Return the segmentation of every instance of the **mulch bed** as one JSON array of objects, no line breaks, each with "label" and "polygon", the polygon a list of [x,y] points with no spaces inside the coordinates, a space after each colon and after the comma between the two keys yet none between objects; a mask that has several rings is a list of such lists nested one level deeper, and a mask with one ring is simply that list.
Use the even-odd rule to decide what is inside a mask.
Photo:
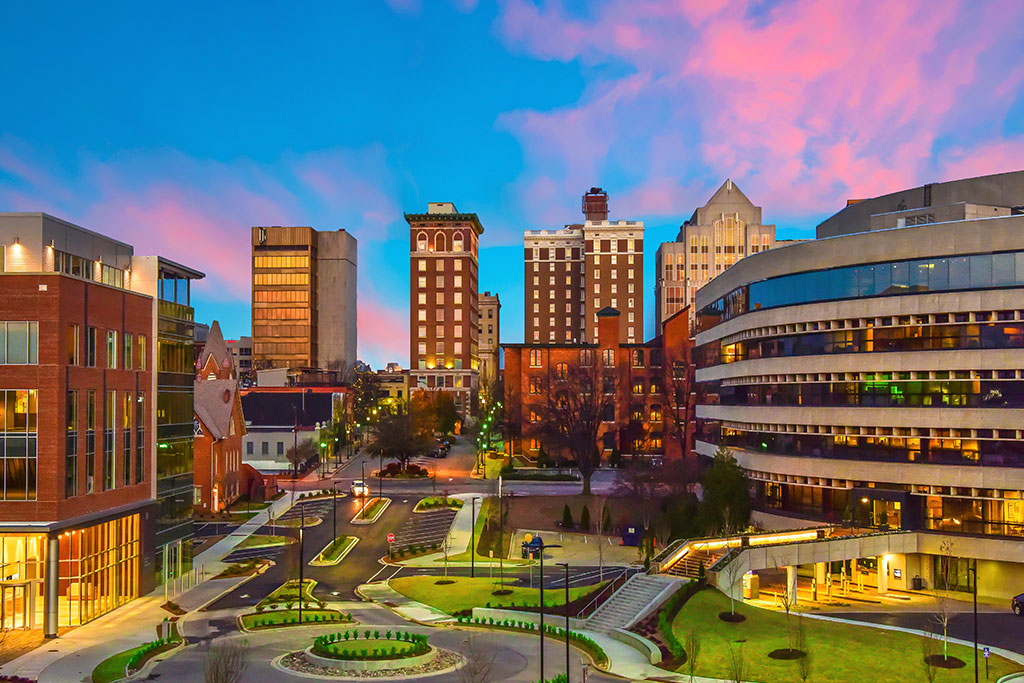
[{"label": "mulch bed", "polygon": [[742,614],[729,612],[722,612],[717,616],[720,620],[731,623],[739,623],[745,621],[746,617]]},{"label": "mulch bed", "polygon": [[926,663],[936,668],[953,669],[961,668],[967,665],[965,662],[955,657],[944,657],[940,654],[932,655],[925,658]]},{"label": "mulch bed", "polygon": [[802,658],[806,656],[806,654],[803,650],[788,648],[781,648],[769,652],[768,656],[773,659],[780,660],[794,660]]}]

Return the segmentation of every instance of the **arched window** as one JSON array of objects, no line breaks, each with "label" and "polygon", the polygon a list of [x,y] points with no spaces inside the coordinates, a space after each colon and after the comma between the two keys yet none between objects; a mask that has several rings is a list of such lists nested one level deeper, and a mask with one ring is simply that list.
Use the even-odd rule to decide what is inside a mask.
[{"label": "arched window", "polygon": [[428,239],[426,233],[421,231],[417,236],[417,248],[416,246],[417,251],[423,252],[427,251],[427,247]]},{"label": "arched window", "polygon": [[446,250],[446,244],[445,239],[443,233],[438,232],[435,236],[435,252],[442,252]]},{"label": "arched window", "polygon": [[463,243],[463,238],[462,233],[457,231],[453,237],[453,245],[452,250],[455,252],[460,252],[464,250]]}]

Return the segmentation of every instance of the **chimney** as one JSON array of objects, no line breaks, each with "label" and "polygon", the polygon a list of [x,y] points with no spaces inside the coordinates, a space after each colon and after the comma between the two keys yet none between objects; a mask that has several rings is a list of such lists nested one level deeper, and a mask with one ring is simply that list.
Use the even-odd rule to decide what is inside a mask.
[{"label": "chimney", "polygon": [[608,194],[598,187],[592,187],[589,191],[583,195],[582,202],[582,210],[586,221],[606,221],[608,218]]}]

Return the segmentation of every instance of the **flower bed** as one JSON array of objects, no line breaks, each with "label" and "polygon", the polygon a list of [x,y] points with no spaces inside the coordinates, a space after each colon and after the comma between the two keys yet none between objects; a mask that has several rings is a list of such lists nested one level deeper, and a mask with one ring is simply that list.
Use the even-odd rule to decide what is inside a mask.
[{"label": "flower bed", "polygon": [[392,660],[420,656],[428,653],[430,649],[427,636],[413,633],[388,630],[384,631],[367,629],[361,632],[355,628],[354,630],[323,635],[316,638],[311,651],[318,656],[333,659],[356,661]]}]

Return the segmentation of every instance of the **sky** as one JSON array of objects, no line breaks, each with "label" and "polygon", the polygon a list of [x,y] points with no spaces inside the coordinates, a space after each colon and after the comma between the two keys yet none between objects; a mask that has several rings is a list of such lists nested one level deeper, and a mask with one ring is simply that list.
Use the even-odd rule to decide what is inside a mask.
[{"label": "sky", "polygon": [[653,336],[653,254],[726,178],[732,178],[785,238],[813,238],[814,226],[853,198],[874,196],[918,184],[1024,168],[1024,3],[1019,0],[788,0],[605,0],[591,3],[550,0],[365,0],[358,2],[3,3],[0,7],[0,93],[0,211],[44,211],[206,272],[192,292],[198,321],[219,320],[228,338],[250,333],[250,225],[309,225],[322,230],[347,229],[358,238],[358,356],[378,368],[393,360],[408,365],[408,237],[403,212],[424,212],[428,201],[453,201],[461,212],[477,212],[483,225],[479,289],[500,293],[503,342],[523,339],[522,232],[580,221],[580,195],[593,185],[610,192],[610,218],[645,221],[646,334]]}]

